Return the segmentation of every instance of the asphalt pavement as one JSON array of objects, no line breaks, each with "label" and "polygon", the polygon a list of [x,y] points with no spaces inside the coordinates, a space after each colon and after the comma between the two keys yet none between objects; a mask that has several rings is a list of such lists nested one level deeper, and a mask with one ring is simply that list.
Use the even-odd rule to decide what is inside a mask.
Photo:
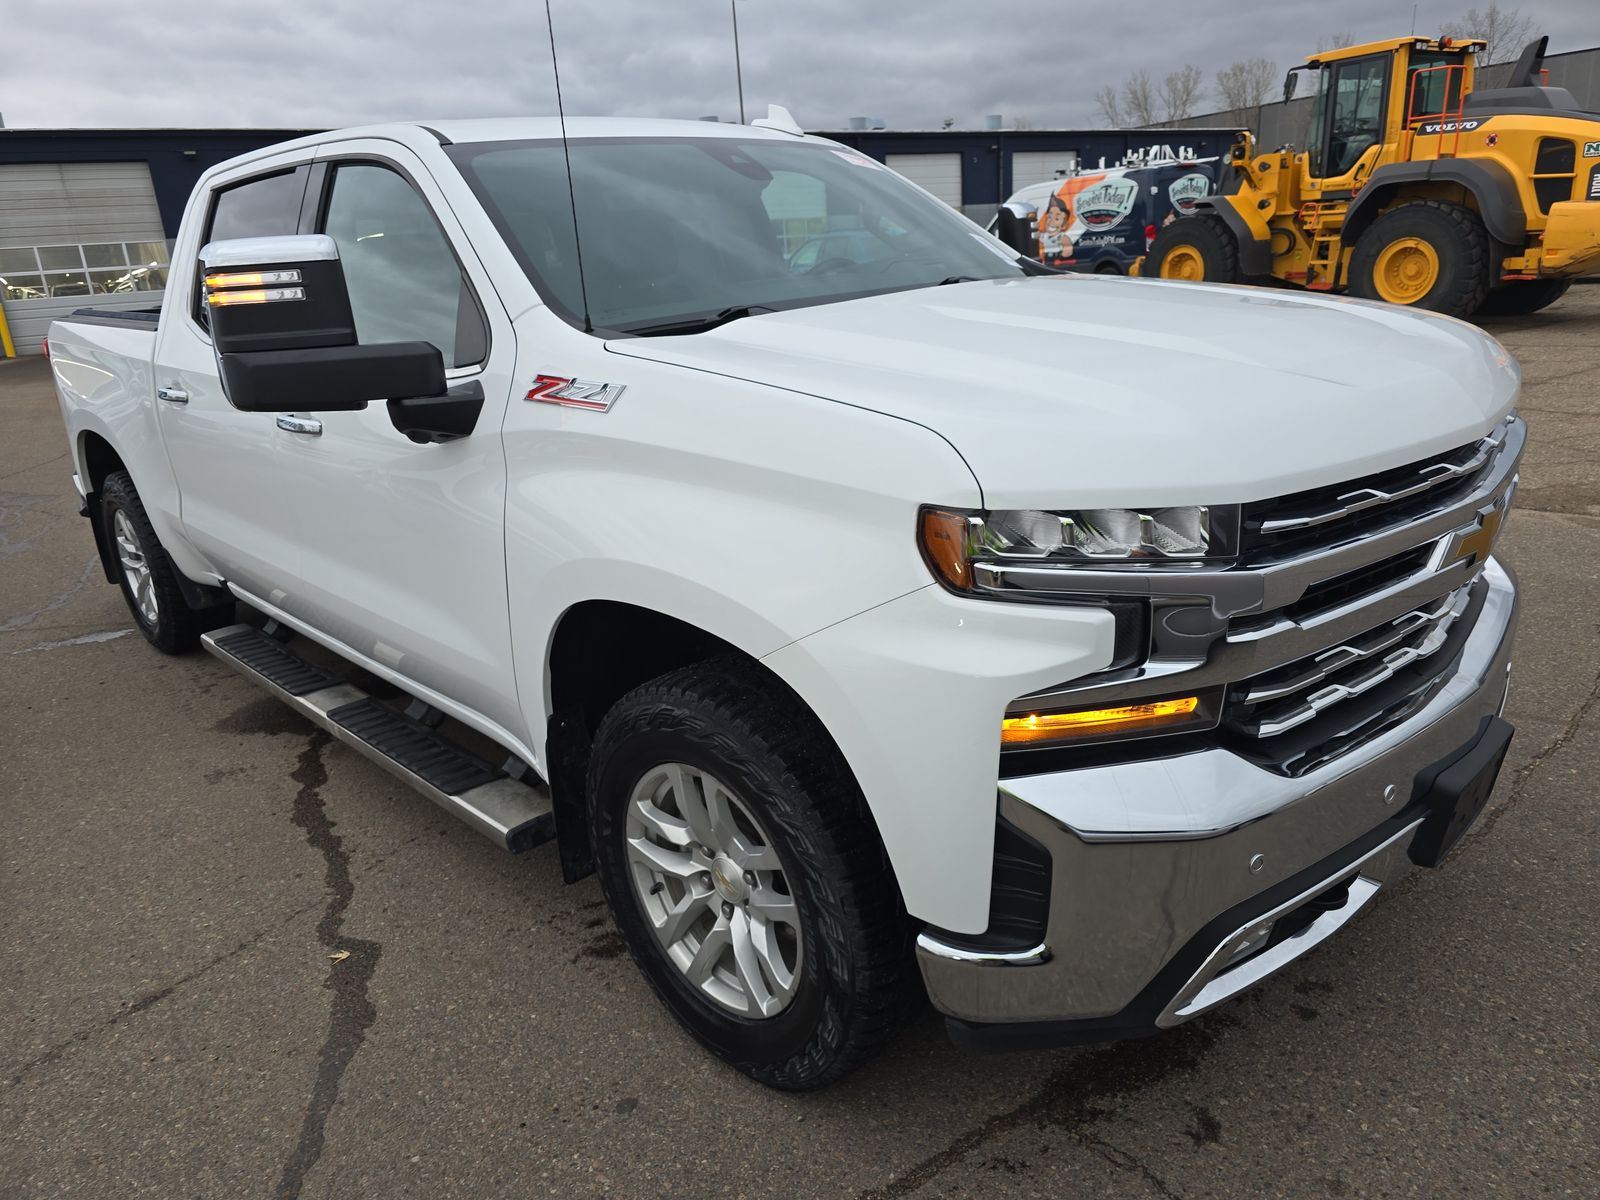
[{"label": "asphalt pavement", "polygon": [[957,1051],[925,1008],[870,1067],[820,1096],[766,1092],[703,1054],[657,1005],[613,932],[594,881],[563,887],[552,847],[509,857],[206,656],[164,658],[134,633],[119,592],[104,582],[69,479],[70,459],[44,362],[0,365],[0,1200],[79,1197],[1091,1197],[1600,1196],[1600,608],[1600,287],[1581,287],[1543,315],[1489,326],[1522,361],[1531,442],[1502,551],[1520,575],[1525,601],[1508,715],[1519,731],[1491,808],[1444,870],[1410,875],[1337,939],[1236,1003],[1150,1042],[987,1058]]}]

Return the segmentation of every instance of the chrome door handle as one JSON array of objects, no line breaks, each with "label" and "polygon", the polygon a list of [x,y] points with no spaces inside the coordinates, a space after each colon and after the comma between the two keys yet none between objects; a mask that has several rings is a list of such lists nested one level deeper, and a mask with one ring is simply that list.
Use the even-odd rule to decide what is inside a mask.
[{"label": "chrome door handle", "polygon": [[178,404],[186,404],[189,399],[188,392],[175,385],[164,385],[157,388],[157,396],[160,400]]},{"label": "chrome door handle", "polygon": [[318,419],[285,414],[277,415],[276,422],[278,428],[293,433],[316,436],[322,433],[322,422]]}]

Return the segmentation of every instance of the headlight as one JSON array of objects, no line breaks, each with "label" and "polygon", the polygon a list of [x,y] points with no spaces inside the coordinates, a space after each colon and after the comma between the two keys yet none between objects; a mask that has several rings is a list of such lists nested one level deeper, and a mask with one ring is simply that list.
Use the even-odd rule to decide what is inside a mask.
[{"label": "headlight", "polygon": [[925,560],[940,581],[957,592],[974,591],[973,564],[987,561],[1090,566],[1124,562],[1194,561],[1218,556],[1237,517],[1237,509],[1212,509],[1201,506],[1170,506],[1145,509],[1084,509],[1063,511],[1007,510],[983,513],[924,507],[919,524],[919,539]]}]

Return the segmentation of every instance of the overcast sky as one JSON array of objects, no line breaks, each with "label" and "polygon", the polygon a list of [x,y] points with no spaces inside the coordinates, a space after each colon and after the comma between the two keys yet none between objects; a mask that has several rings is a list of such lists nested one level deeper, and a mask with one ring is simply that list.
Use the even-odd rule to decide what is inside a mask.
[{"label": "overcast sky", "polygon": [[[7,0],[0,39],[0,113],[9,127],[328,127],[394,119],[545,114],[555,111],[542,0],[486,3],[471,0]],[[1404,0],[1278,0],[1271,4],[1147,0],[1124,3],[1045,0],[1015,5],[969,0],[737,0],[748,115],[762,115],[768,102],[784,103],[808,129],[842,128],[849,115],[882,116],[892,128],[937,128],[949,116],[961,127],[977,127],[988,112],[1024,118],[1036,128],[1096,125],[1094,93],[1142,65],[1158,77],[1190,61],[1205,71],[1209,90],[1215,70],[1237,59],[1263,54],[1284,68],[1307,55],[1322,35],[1348,30],[1361,41],[1408,32],[1412,7]],[[552,0],[568,115],[738,116],[728,0]],[[1552,52],[1600,45],[1600,0],[1534,0],[1520,7],[1551,35]],[[1425,32],[1487,0],[1420,0],[1416,28]],[[1199,111],[1218,107],[1209,93]]]}]

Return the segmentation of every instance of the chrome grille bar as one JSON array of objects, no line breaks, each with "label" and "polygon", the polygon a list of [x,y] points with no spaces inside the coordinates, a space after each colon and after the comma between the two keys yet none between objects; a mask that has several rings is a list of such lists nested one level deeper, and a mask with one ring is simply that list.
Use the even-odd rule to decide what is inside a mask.
[{"label": "chrome grille bar", "polygon": [[1462,462],[1438,461],[1416,467],[1416,473],[1423,477],[1413,484],[1397,488],[1386,489],[1363,487],[1335,498],[1337,506],[1308,514],[1264,520],[1259,527],[1260,534],[1270,535],[1302,530],[1344,518],[1366,510],[1398,502],[1421,494],[1445,482],[1471,475],[1485,466],[1504,444],[1506,432],[1504,426],[1470,447],[1472,454]]}]

